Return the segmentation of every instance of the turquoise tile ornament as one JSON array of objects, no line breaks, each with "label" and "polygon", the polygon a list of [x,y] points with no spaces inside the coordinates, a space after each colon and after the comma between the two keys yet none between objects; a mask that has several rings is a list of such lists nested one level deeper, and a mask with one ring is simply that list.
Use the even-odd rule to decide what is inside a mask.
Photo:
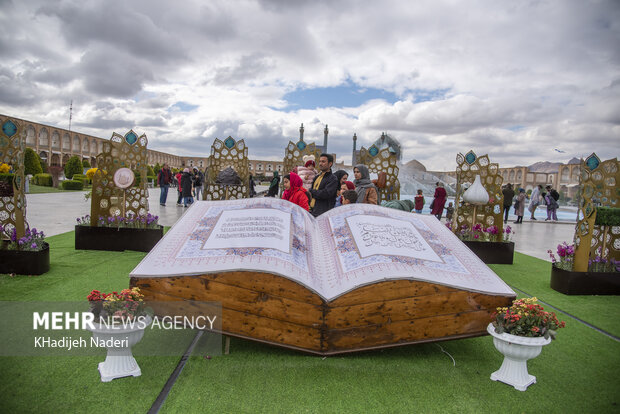
[{"label": "turquoise tile ornament", "polygon": [[465,161],[470,165],[474,163],[476,159],[476,156],[474,152],[472,151],[471,151],[467,153],[465,157]]},{"label": "turquoise tile ornament", "polygon": [[138,138],[136,134],[132,131],[131,131],[127,133],[124,138],[126,142],[130,145],[132,145],[136,143]]},{"label": "turquoise tile ornament", "polygon": [[229,149],[230,149],[234,147],[235,143],[234,139],[230,137],[229,137],[225,140],[224,145]]},{"label": "turquoise tile ornament", "polygon": [[587,166],[590,170],[591,171],[597,168],[600,164],[600,160],[593,152],[593,154],[589,156],[586,160],[586,164]]},{"label": "turquoise tile ornament", "polygon": [[11,137],[16,134],[17,130],[17,127],[12,121],[8,120],[2,125],[2,130],[5,135],[9,137]]}]

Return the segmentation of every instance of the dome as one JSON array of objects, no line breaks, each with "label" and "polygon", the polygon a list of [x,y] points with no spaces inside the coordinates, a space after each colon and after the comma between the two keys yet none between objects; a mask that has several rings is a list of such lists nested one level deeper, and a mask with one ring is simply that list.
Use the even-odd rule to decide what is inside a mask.
[{"label": "dome", "polygon": [[380,150],[388,148],[390,152],[396,155],[398,161],[402,160],[401,147],[399,142],[385,133],[382,133],[381,137],[375,141],[372,145],[374,145]]}]

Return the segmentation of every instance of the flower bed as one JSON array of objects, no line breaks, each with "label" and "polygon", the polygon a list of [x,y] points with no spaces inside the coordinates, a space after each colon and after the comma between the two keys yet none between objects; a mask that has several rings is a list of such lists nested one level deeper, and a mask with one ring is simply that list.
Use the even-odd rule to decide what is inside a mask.
[{"label": "flower bed", "polygon": [[613,258],[608,260],[599,256],[589,260],[587,272],[573,271],[574,256],[575,250],[573,245],[569,245],[565,242],[557,246],[558,261],[552,251],[548,250],[552,262],[551,277],[550,285],[553,290],[569,295],[620,295],[620,263]]},{"label": "flower bed", "polygon": [[8,240],[2,240],[0,247],[0,273],[30,275],[40,275],[49,271],[50,266],[49,249],[49,245],[44,240],[45,236],[43,232],[38,232],[36,228],[28,229],[23,237],[17,239],[17,230],[13,227],[11,231],[7,231],[3,226],[0,226],[0,234],[8,235]]},{"label": "flower bed", "polygon": [[464,244],[486,264],[513,264],[514,252],[514,242],[496,242],[474,241],[463,241]]},{"label": "flower bed", "polygon": [[[491,226],[487,228],[483,228],[481,224],[477,224],[470,228],[466,225],[463,225],[456,234],[470,250],[480,258],[485,264],[513,264],[514,252],[514,242],[509,241],[513,233],[511,226],[507,226],[501,234],[496,226]],[[446,225],[451,228],[450,224]]]},{"label": "flower bed", "polygon": [[7,245],[6,241],[0,249],[0,273],[10,274],[33,275],[40,275],[49,271],[50,265],[49,243],[43,242],[40,250],[10,250],[3,248]]},{"label": "flower bed", "polygon": [[100,218],[98,223],[99,227],[94,227],[90,225],[90,217],[86,216],[76,220],[79,222],[75,227],[75,248],[79,250],[95,250],[118,251],[130,250],[148,252],[152,249],[163,236],[163,226],[157,224],[158,217],[150,215],[143,217],[131,218],[114,217]]},{"label": "flower bed", "polygon": [[620,295],[620,272],[595,272],[591,271],[585,272],[577,272],[570,270],[562,269],[553,263],[551,271],[551,280],[550,285],[552,289],[567,295]]}]

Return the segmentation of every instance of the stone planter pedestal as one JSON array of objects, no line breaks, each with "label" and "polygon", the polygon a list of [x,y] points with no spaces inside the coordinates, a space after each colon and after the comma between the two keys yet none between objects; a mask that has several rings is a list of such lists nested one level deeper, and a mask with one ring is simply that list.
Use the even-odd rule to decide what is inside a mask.
[{"label": "stone planter pedestal", "polygon": [[534,358],[540,354],[543,346],[551,343],[551,338],[537,337],[527,337],[517,336],[505,333],[500,334],[496,333],[493,324],[489,324],[487,330],[492,337],[494,345],[498,351],[504,355],[504,360],[499,370],[491,374],[490,379],[494,381],[499,381],[512,386],[519,391],[525,391],[529,385],[536,383],[536,377],[528,373],[527,366],[527,361]]},{"label": "stone planter pedestal", "polygon": [[107,355],[105,361],[98,364],[98,368],[102,382],[109,382],[115,379],[130,376],[136,377],[141,375],[141,370],[132,354],[131,348],[141,340],[144,334],[144,329],[151,324],[152,318],[147,316],[134,322],[116,326],[107,326],[103,324],[94,323],[95,329],[90,329],[93,333],[93,339],[100,343],[106,343]]}]

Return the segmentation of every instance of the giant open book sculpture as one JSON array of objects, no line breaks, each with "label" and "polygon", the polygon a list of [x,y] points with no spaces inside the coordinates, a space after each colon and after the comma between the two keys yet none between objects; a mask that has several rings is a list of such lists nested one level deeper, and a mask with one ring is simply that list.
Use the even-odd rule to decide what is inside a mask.
[{"label": "giant open book sculpture", "polygon": [[265,198],[196,202],[131,273],[131,285],[140,287],[148,301],[186,301],[187,312],[192,313],[192,301],[217,301],[222,303],[222,333],[321,354],[330,354],[382,347],[483,335],[496,307],[509,305],[516,294],[435,217],[407,213],[378,206],[359,204],[338,207],[315,219],[304,210],[287,201]]}]

